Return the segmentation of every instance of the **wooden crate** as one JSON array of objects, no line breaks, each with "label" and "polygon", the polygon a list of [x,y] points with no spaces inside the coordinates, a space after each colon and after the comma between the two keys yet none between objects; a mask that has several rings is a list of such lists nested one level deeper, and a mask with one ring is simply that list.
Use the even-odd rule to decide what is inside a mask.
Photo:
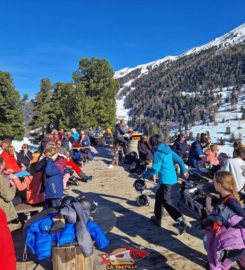
[{"label": "wooden crate", "polygon": [[88,257],[85,258],[81,251],[79,246],[78,246],[72,245],[74,246],[57,247],[53,247],[52,250],[53,270],[93,270],[94,268],[93,263],[94,265],[94,256],[92,255]]}]

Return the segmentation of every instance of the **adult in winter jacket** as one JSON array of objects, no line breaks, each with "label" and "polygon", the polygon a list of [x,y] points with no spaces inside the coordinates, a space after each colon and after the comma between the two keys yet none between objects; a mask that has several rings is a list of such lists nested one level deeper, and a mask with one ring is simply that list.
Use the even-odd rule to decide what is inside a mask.
[{"label": "adult in winter jacket", "polygon": [[185,138],[186,137],[182,134],[179,134],[172,147],[172,150],[177,154],[183,159],[187,157],[185,156],[188,155],[189,146],[186,141]]},{"label": "adult in winter jacket", "polygon": [[16,270],[16,259],[15,255],[14,246],[11,234],[7,224],[7,220],[4,212],[0,207],[0,269],[3,270]]},{"label": "adult in winter jacket", "polygon": [[188,160],[189,166],[193,167],[194,168],[199,168],[201,162],[204,156],[204,152],[203,150],[207,145],[208,142],[206,138],[204,136],[200,141],[196,141],[192,143],[189,153]]},{"label": "adult in winter jacket", "polygon": [[16,187],[11,185],[9,180],[7,178],[3,173],[3,172],[5,168],[5,162],[3,158],[0,158],[0,206],[6,214],[7,218],[8,223],[9,222],[16,219],[18,217],[13,204],[12,201],[14,199],[16,192]]},{"label": "adult in winter jacket", "polygon": [[53,142],[53,138],[51,134],[46,134],[44,138],[42,139],[40,147],[41,154],[43,153],[48,144],[48,143]]},{"label": "adult in winter jacket", "polygon": [[75,128],[72,128],[71,131],[70,141],[73,145],[73,143],[78,143],[80,135]]},{"label": "adult in winter jacket", "polygon": [[128,144],[128,140],[125,139],[125,135],[127,134],[127,130],[125,121],[122,118],[119,123],[116,124],[115,129],[114,135],[115,143],[122,143],[123,145],[124,154],[128,153],[127,152]]},{"label": "adult in winter jacket", "polygon": [[79,140],[81,145],[85,147],[89,147],[91,145],[89,136],[87,136],[89,135],[85,133],[87,132],[81,131],[80,135],[80,139]]},{"label": "adult in winter jacket", "polygon": [[147,136],[142,136],[140,141],[138,143],[138,148],[139,158],[145,161],[152,161],[153,157],[152,150],[152,146],[150,144]]},{"label": "adult in winter jacket", "polygon": [[156,225],[161,226],[161,220],[163,212],[163,206],[169,214],[178,224],[180,233],[183,233],[185,230],[190,228],[191,226],[184,218],[177,206],[179,197],[178,199],[177,175],[175,169],[174,162],[177,162],[179,165],[182,173],[187,179],[188,174],[183,161],[175,152],[173,152],[169,146],[165,144],[163,144],[163,140],[160,135],[155,135],[150,138],[150,142],[153,147],[157,145],[156,151],[154,152],[152,168],[143,175],[143,177],[147,177],[155,175],[159,176],[160,187],[157,192],[156,195],[154,212],[155,216],[152,217],[152,220]]},{"label": "adult in winter jacket", "polygon": [[70,131],[66,131],[64,136],[63,137],[61,141],[62,143],[62,147],[64,147],[68,152],[71,151],[72,144],[70,140],[71,136],[71,132]]},{"label": "adult in winter jacket", "polygon": [[224,165],[224,170],[226,171],[230,171],[234,177],[237,189],[238,192],[244,190],[245,182],[245,160],[244,162],[245,156],[245,148],[244,146],[240,146],[236,151],[236,153],[237,157],[228,159],[227,160]]},{"label": "adult in winter jacket", "polygon": [[[17,159],[14,148],[13,146],[9,145],[6,150],[4,150],[0,156],[1,157],[5,160],[5,170],[7,170],[12,173],[16,173],[21,172],[22,169],[19,165],[17,161]],[[25,168],[25,167],[23,168],[24,170]]]},{"label": "adult in winter jacket", "polygon": [[28,169],[29,169],[31,160],[33,159],[33,157],[32,153],[29,149],[29,148],[28,144],[24,144],[22,145],[22,149],[17,155],[17,160],[19,165],[21,166],[22,164]]}]

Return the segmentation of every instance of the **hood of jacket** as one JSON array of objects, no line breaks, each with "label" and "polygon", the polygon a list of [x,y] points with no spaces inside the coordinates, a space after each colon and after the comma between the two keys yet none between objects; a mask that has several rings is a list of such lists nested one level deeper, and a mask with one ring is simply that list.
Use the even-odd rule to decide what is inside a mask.
[{"label": "hood of jacket", "polygon": [[171,149],[168,145],[164,144],[160,144],[159,146],[158,144],[157,151],[158,151],[164,154],[170,154],[172,150]]}]

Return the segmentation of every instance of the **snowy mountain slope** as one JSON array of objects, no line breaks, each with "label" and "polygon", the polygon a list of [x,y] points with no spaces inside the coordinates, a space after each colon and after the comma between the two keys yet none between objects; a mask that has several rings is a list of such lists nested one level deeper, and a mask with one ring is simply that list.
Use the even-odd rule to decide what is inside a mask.
[{"label": "snowy mountain slope", "polygon": [[148,74],[149,70],[149,68],[153,69],[154,68],[165,62],[170,61],[176,60],[179,57],[173,56],[168,56],[162,59],[158,60],[145,64],[139,65],[133,68],[126,67],[126,68],[120,70],[115,72],[114,78],[117,79],[118,79],[127,75],[131,72],[138,69],[141,69],[141,75]]},{"label": "snowy mountain slope", "polygon": [[[168,64],[179,59],[183,57],[189,56],[193,54],[199,53],[202,51],[207,50],[213,47],[217,47],[217,49],[221,49],[242,43],[245,43],[245,23],[222,36],[217,38],[210,42],[202,46],[193,48],[194,49],[189,50],[183,54],[179,56],[168,56],[162,59],[145,64],[137,66],[133,68],[125,68],[116,72],[115,73],[114,78],[118,79],[121,83],[121,87],[118,93],[117,102],[117,117],[120,118],[124,117],[127,121],[129,119],[128,114],[130,110],[124,110],[124,101],[126,97],[121,95],[122,91],[126,88],[130,88],[129,92],[135,90],[131,86],[133,82],[143,76],[147,76],[149,72],[157,67],[161,66],[163,68],[167,68]],[[138,71],[135,76],[129,76],[134,72]]]},{"label": "snowy mountain slope", "polygon": [[180,57],[181,57],[192,54],[193,53],[197,53],[203,50],[206,50],[212,47],[216,46],[221,48],[234,45],[245,42],[245,23],[222,36],[217,38],[210,42],[202,46],[196,47],[193,48],[184,53],[179,56],[168,56],[158,60],[148,63],[136,66],[137,67],[131,68],[127,67],[115,72],[114,78],[117,79],[121,78],[127,75],[131,72],[137,69],[141,69],[141,73],[143,74],[147,74],[149,67],[153,69],[163,63],[167,61],[172,61],[176,60]]},{"label": "snowy mountain slope", "polygon": [[188,51],[181,56],[184,56],[189,55],[193,53],[197,53],[203,50],[206,50],[212,47],[216,47],[215,46],[222,48],[238,44],[245,42],[245,23],[244,23],[231,31],[222,36],[217,38],[210,42],[205,45],[198,47],[196,47]]}]

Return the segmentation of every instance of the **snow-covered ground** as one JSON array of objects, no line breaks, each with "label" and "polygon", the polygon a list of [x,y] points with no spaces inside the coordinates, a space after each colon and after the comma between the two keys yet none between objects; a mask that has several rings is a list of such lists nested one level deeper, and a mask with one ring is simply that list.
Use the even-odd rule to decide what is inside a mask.
[{"label": "snow-covered ground", "polygon": [[31,151],[36,151],[34,150],[38,148],[38,145],[32,144],[29,138],[25,137],[24,137],[22,141],[13,140],[12,143],[12,144],[17,152],[19,152],[20,151],[23,144],[28,144]]},{"label": "snow-covered ground", "polygon": [[232,156],[233,150],[233,145],[230,141],[231,137],[231,135],[227,135],[225,134],[227,126],[228,127],[230,127],[231,133],[234,133],[235,137],[241,139],[245,144],[245,120],[241,121],[242,120],[227,120],[229,121],[223,123],[219,123],[216,125],[212,124],[206,125],[201,125],[193,126],[189,132],[193,132],[194,138],[197,133],[202,133],[209,132],[210,136],[212,140],[212,143],[216,143],[220,142],[220,140],[221,136],[224,141],[225,141],[225,145],[218,147],[220,148],[220,152],[224,152],[228,154],[230,156]]},{"label": "snow-covered ground", "polygon": [[194,137],[199,133],[205,132],[209,132],[211,138],[213,143],[219,143],[221,138],[225,141],[225,145],[220,147],[220,151],[227,153],[230,156],[232,156],[233,150],[233,145],[230,141],[232,135],[226,135],[226,128],[230,128],[231,133],[233,133],[235,138],[240,140],[245,144],[245,120],[240,120],[242,115],[241,110],[242,105],[245,109],[245,86],[242,87],[241,92],[238,98],[238,102],[236,106],[236,109],[231,111],[231,103],[225,103],[225,98],[231,95],[233,87],[232,86],[228,87],[224,87],[220,93],[222,93],[222,103],[220,107],[216,116],[216,123],[218,124],[212,123],[204,125],[197,125],[192,127],[189,132],[193,132]]}]

